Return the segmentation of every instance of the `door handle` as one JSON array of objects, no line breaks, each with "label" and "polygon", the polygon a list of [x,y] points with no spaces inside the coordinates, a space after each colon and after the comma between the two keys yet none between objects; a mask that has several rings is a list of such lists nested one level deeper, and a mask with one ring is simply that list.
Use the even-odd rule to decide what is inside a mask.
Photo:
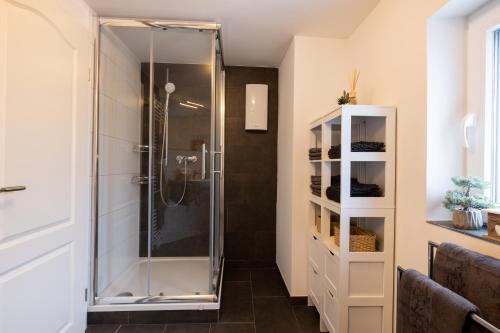
[{"label": "door handle", "polygon": [[202,145],[202,150],[201,154],[202,160],[202,165],[201,178],[203,181],[206,177],[206,152],[207,152],[206,148],[206,144],[204,142]]},{"label": "door handle", "polygon": [[26,189],[26,186],[11,186],[9,187],[1,187],[0,189],[0,193],[5,192],[9,192],[22,191]]}]

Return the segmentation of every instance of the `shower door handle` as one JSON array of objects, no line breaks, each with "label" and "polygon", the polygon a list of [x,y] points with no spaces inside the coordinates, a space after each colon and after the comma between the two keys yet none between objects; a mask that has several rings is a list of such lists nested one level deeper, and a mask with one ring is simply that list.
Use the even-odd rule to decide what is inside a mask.
[{"label": "shower door handle", "polygon": [[206,149],[206,145],[204,142],[202,145],[202,163],[201,178],[203,181],[206,177],[206,155],[207,151]]}]

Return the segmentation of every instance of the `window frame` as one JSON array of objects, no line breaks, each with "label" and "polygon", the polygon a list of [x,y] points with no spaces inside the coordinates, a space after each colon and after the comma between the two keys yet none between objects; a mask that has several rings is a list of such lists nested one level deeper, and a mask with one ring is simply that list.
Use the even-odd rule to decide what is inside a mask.
[{"label": "window frame", "polygon": [[491,148],[490,170],[491,188],[491,197],[493,201],[500,202],[500,27],[497,27],[491,31],[491,60],[492,80],[490,88],[491,90],[491,117],[490,140],[487,140],[487,145],[490,144]]}]

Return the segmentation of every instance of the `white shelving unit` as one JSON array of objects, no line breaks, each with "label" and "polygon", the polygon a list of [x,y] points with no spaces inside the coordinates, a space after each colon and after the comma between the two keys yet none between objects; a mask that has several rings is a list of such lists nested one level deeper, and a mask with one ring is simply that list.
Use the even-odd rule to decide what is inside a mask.
[{"label": "white shelving unit", "polygon": [[[338,333],[392,333],[393,319],[393,277],[395,185],[396,109],[392,107],[369,105],[345,105],[312,122],[310,127],[311,147],[322,147],[322,161],[310,161],[312,175],[321,175],[321,197],[310,194],[310,216],[308,292],[309,305],[314,305],[320,314],[321,330]],[[374,252],[351,252],[350,247],[350,235],[353,225],[376,234],[376,246]],[[355,178],[360,182],[380,185],[381,196],[369,197],[359,197],[351,196],[351,178]],[[385,152],[351,152],[351,143],[360,141],[385,142]],[[332,176],[340,176],[341,185],[338,201],[327,199],[326,192]],[[328,159],[328,151],[332,145],[341,144],[341,157],[334,159]],[[340,245],[336,245],[334,238],[334,226],[336,222],[340,229]],[[317,214],[321,215],[319,224]]]}]

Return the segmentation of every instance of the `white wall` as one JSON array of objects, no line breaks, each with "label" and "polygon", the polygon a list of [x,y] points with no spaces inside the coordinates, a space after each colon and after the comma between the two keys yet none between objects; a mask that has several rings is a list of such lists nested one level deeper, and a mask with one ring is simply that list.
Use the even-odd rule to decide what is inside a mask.
[{"label": "white wall", "polygon": [[307,256],[308,248],[306,242],[308,231],[307,219],[310,178],[310,173],[303,166],[308,167],[309,125],[311,121],[334,109],[337,104],[337,92],[343,90],[349,83],[350,69],[348,65],[347,41],[337,39],[296,36],[293,41],[280,67],[280,90],[278,134],[278,176],[277,231],[277,262],[291,296],[307,295]]},{"label": "white wall", "polygon": [[443,207],[442,202],[444,193],[453,187],[451,177],[465,174],[465,151],[462,124],[462,120],[466,113],[466,41],[467,21],[464,16],[454,17],[443,17],[435,15],[428,20],[427,45],[428,58],[427,71],[428,84],[427,89],[428,102],[427,108],[427,220],[447,220],[451,218],[451,213]]},{"label": "white wall", "polygon": [[137,260],[139,253],[139,211],[140,189],[138,185],[132,184],[131,179],[134,175],[138,175],[140,170],[139,154],[133,151],[134,146],[139,143],[140,133],[141,90],[140,63],[120,40],[115,37],[109,29],[103,28],[101,38],[100,70],[99,123],[99,177],[98,264],[98,291],[99,293],[121,273]]},{"label": "white wall", "polygon": [[[443,0],[422,1],[416,0],[402,1],[394,0],[382,0],[376,8],[349,39],[349,46],[354,66],[360,69],[363,80],[360,84],[359,98],[362,103],[391,104],[398,106],[398,126],[396,220],[396,264],[405,267],[413,267],[426,273],[427,258],[426,253],[428,239],[439,242],[453,242],[489,255],[500,257],[498,246],[438,227],[426,223],[426,131],[427,77],[426,73],[427,19],[447,1]],[[443,134],[442,140],[449,140],[448,134]]]},{"label": "white wall", "polygon": [[[293,182],[292,194],[288,193],[278,185],[278,229],[277,254],[291,251],[288,258],[278,254],[278,265],[293,272],[287,283],[291,295],[305,295],[305,288],[307,223],[308,169],[307,155],[309,122],[332,108],[336,103],[335,99],[349,84],[349,75],[354,68],[360,69],[361,74],[358,86],[358,103],[363,104],[395,105],[398,109],[397,133],[396,254],[396,265],[415,268],[423,272],[427,272],[427,241],[452,242],[489,255],[500,257],[498,246],[426,223],[427,215],[427,170],[427,121],[427,79],[427,43],[446,42],[436,35],[434,40],[427,40],[427,25],[429,17],[445,4],[447,0],[381,0],[379,4],[350,37],[345,41],[303,37],[296,37],[294,41],[293,96],[288,88],[287,96],[280,96],[279,126],[293,118],[293,133],[288,135],[293,137],[293,157],[287,158],[290,148],[278,145],[278,171],[283,170],[283,164],[294,163],[286,169],[293,174],[279,175]],[[444,106],[447,112],[465,100],[459,93],[453,101],[439,101],[437,95],[431,95],[431,107],[437,108]],[[433,144],[439,145],[450,140],[456,140],[457,133],[444,126],[442,135],[432,136]],[[288,53],[280,69],[280,84],[289,80],[291,70]],[[278,233],[286,227],[292,230],[291,243],[283,242],[279,237],[289,237]],[[464,44],[449,45],[449,50],[463,49]],[[284,108],[283,102],[293,98],[293,106]],[[463,60],[458,59],[456,65],[463,69]],[[432,149],[430,159],[440,152]],[[456,78],[464,77],[460,69],[456,74]],[[454,167],[454,172],[460,171],[463,165]],[[463,91],[464,87],[457,83],[457,88]],[[441,84],[438,89],[450,89]],[[452,154],[464,154],[455,149]],[[438,119],[447,113],[437,114]],[[453,118],[456,125],[459,118]],[[291,262],[284,266],[287,259]]]},{"label": "white wall", "polygon": [[279,99],[277,147],[277,198],[276,209],[277,215],[276,220],[276,261],[285,282],[289,291],[292,290],[292,260],[291,255],[293,247],[292,239],[293,203],[293,172],[294,166],[292,162],[293,154],[293,141],[294,87],[295,43],[292,41],[282,62],[279,69],[279,81],[278,85],[279,89],[278,95]]}]

